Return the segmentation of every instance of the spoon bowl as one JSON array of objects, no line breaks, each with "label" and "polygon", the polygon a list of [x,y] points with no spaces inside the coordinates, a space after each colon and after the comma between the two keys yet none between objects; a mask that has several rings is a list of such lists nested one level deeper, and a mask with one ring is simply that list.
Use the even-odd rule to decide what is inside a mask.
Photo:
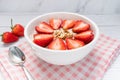
[{"label": "spoon bowl", "polygon": [[9,53],[10,61],[15,65],[23,65],[25,62],[25,56],[23,52],[18,48],[15,46],[9,48]]}]

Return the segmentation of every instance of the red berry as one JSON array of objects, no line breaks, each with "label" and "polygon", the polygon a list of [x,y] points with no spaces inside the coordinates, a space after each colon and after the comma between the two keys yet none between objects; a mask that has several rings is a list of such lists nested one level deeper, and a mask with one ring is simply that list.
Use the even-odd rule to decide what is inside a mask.
[{"label": "red berry", "polygon": [[74,30],[72,31],[77,33],[89,30],[90,26],[90,25],[82,21],[77,21],[75,25],[72,30]]},{"label": "red berry", "polygon": [[24,36],[24,28],[21,24],[17,24],[13,27],[12,28],[12,33],[18,36]]},{"label": "red berry", "polygon": [[57,50],[66,50],[66,46],[64,42],[61,38],[57,38],[51,42],[48,46],[48,49]]},{"label": "red berry", "polygon": [[53,35],[51,34],[36,34],[35,33],[33,42],[38,45],[44,47],[46,47],[53,39]]},{"label": "red berry", "polygon": [[93,40],[94,36],[94,35],[92,30],[87,30],[89,31],[85,31],[75,35],[75,38],[83,41],[86,43],[88,43]]},{"label": "red berry", "polygon": [[52,28],[55,29],[59,29],[62,23],[62,20],[60,19],[55,19],[53,18],[49,20],[49,22]]},{"label": "red berry", "polygon": [[35,30],[39,33],[46,33],[44,34],[48,33],[49,35],[49,33],[53,33],[53,31],[54,31],[50,25],[45,22],[41,22],[38,26],[35,27]]},{"label": "red berry", "polygon": [[18,40],[18,37],[13,34],[14,33],[8,32],[4,32],[2,36],[2,41],[5,43],[9,43],[14,42]]},{"label": "red berry", "polygon": [[73,49],[81,47],[85,45],[84,42],[76,39],[72,39],[66,38],[66,44],[68,49]]},{"label": "red berry", "polygon": [[66,30],[71,28],[74,27],[75,23],[75,20],[64,20],[62,24],[63,29],[65,29]]}]

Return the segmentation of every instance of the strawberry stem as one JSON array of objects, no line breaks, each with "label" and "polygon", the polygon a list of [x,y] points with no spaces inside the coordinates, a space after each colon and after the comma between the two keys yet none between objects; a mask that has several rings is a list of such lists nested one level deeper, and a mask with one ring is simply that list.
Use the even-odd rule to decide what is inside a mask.
[{"label": "strawberry stem", "polygon": [[13,19],[11,17],[11,29],[13,29]]}]

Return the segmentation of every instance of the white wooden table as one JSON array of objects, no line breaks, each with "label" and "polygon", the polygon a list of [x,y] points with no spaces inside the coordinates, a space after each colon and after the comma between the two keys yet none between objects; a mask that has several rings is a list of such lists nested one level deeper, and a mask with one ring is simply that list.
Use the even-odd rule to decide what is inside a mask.
[{"label": "white wooden table", "polygon": [[[105,34],[106,35],[113,37],[111,38],[115,38],[119,40],[120,40],[120,15],[84,15],[86,16],[93,20],[98,25],[100,29],[100,32]],[[20,23],[24,25],[25,25],[33,18],[41,14],[42,13],[31,13],[17,14],[19,13],[15,14],[11,13],[10,14],[6,13],[0,13],[0,34],[5,31],[9,31],[10,29],[10,19],[12,18],[14,23]],[[105,74],[102,80],[120,80],[120,56],[118,56],[114,63],[112,65]],[[0,49],[4,49],[6,47],[4,47],[0,45]],[[0,80],[3,80],[2,77],[3,76],[0,76]]]}]

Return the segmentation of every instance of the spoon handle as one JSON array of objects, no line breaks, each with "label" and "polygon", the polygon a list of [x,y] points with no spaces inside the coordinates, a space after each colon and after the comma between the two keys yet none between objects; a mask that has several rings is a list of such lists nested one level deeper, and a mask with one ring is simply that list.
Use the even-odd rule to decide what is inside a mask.
[{"label": "spoon handle", "polygon": [[28,70],[27,71],[27,67],[26,69],[23,65],[22,68],[24,70],[27,80],[34,80],[32,76]]}]

